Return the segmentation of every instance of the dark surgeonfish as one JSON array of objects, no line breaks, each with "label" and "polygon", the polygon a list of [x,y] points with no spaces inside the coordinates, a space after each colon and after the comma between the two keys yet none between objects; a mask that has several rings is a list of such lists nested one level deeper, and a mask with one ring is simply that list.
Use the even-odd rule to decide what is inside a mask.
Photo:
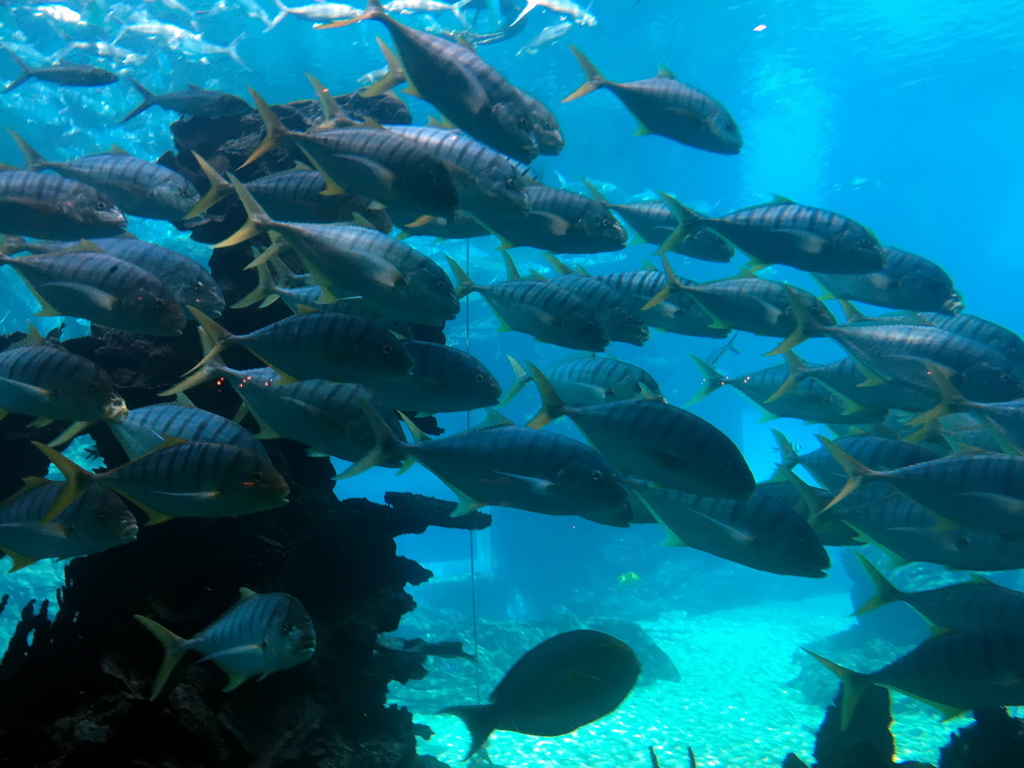
[{"label": "dark surgeonfish", "polygon": [[507,155],[523,162],[531,162],[539,153],[532,135],[533,119],[519,91],[474,51],[462,44],[406,26],[387,15],[379,0],[368,0],[365,12],[355,19],[316,25],[319,29],[345,26],[367,20],[380,21],[388,28],[400,58],[403,72],[409,83],[408,92],[429,101],[450,121],[476,139]]},{"label": "dark surgeonfish", "polygon": [[618,83],[605,79],[593,64],[573,45],[568,46],[585,72],[586,82],[566,98],[563,103],[577,99],[601,88],[608,88],[622,102],[639,122],[638,135],[657,134],[689,146],[720,154],[732,155],[740,152],[743,141],[738,127],[724,106],[707,94],[676,79],[670,71],[661,66],[656,77],[627,83]]},{"label": "dark surgeonfish", "polygon": [[473,755],[496,729],[538,736],[561,736],[615,711],[632,689],[640,673],[641,665],[632,649],[620,640],[596,630],[575,630],[551,637],[529,651],[515,663],[489,696],[490,704],[454,706],[442,710],[439,714],[452,714],[462,718],[471,734],[472,740],[466,759]]},{"label": "dark surgeonfish", "polygon": [[125,213],[146,218],[170,221],[182,221],[201,198],[190,181],[166,166],[134,157],[120,150],[84,156],[67,162],[47,161],[21,137],[13,131],[9,131],[25,157],[27,171],[52,170],[65,177],[90,185],[109,198]]},{"label": "dark surgeonfish", "polygon": [[60,239],[114,236],[123,233],[127,222],[124,215],[109,197],[87,184],[38,172],[17,170],[0,170],[0,233],[46,239]]},{"label": "dark surgeonfish", "polygon": [[212,661],[227,673],[228,681],[223,690],[228,693],[256,675],[260,681],[273,672],[288,669],[308,660],[314,655],[316,647],[315,631],[311,620],[303,605],[293,596],[283,593],[258,594],[243,587],[238,601],[223,614],[197,634],[187,640],[178,636],[152,619],[137,614],[135,618],[160,641],[164,649],[164,658],[155,679],[150,699],[155,699],[163,689],[175,667],[189,651],[195,650],[203,655],[202,661]]},{"label": "dark surgeonfish", "polygon": [[119,122],[124,123],[140,114],[153,106],[157,106],[186,115],[213,118],[229,117],[249,112],[253,109],[241,98],[229,93],[204,89],[189,84],[187,90],[160,94],[153,94],[133,78],[127,78],[144,100]]},{"label": "dark surgeonfish", "polygon": [[841,707],[841,729],[845,730],[850,722],[857,705],[870,685],[877,685],[905,693],[938,709],[947,721],[970,710],[998,706],[1012,706],[1024,704],[1024,682],[1019,671],[1024,667],[1024,632],[1018,627],[1003,627],[996,629],[954,631],[930,638],[913,650],[885,667],[870,673],[861,673],[850,670],[809,651],[812,656],[843,681],[843,693]]},{"label": "dark surgeonfish", "polygon": [[3,93],[7,93],[30,79],[37,79],[66,86],[91,87],[107,85],[118,81],[118,76],[114,73],[98,67],[80,65],[60,64],[46,67],[32,68],[10,49],[5,49],[8,53],[22,69],[22,74],[4,88]]}]

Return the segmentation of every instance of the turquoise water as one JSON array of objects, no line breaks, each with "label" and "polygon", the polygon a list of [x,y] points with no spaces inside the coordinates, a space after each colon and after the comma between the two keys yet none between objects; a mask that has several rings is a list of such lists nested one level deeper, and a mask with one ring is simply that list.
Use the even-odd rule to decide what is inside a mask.
[{"label": "turquoise water", "polygon": [[[635,121],[611,94],[603,91],[566,105],[557,103],[583,81],[564,41],[533,56],[515,56],[523,42],[557,17],[537,9],[524,36],[479,51],[492,64],[554,109],[567,139],[565,152],[533,164],[548,185],[561,177],[576,191],[581,176],[602,183],[615,203],[649,197],[665,189],[701,212],[717,215],[779,195],[846,214],[870,227],[883,243],[924,255],[949,272],[970,311],[1021,332],[1019,296],[1024,270],[1017,256],[1023,234],[1024,160],[1018,150],[1024,53],[1016,4],[997,2],[701,2],[593,0],[596,28],[575,27],[568,36],[611,79],[626,81],[652,76],[660,63],[727,105],[746,139],[740,156],[714,156],[655,137],[634,137]],[[622,530],[498,509],[491,530],[475,534],[439,530],[400,541],[401,550],[431,567],[439,578],[412,591],[420,605],[401,632],[471,642],[486,625],[492,647],[481,643],[479,668],[437,661],[431,679],[392,692],[439,733],[421,749],[454,763],[468,742],[457,720],[431,716],[438,707],[484,697],[502,673],[501,633],[549,622],[617,617],[639,622],[680,668],[680,682],[657,681],[637,689],[619,712],[570,736],[550,740],[497,733],[489,753],[499,765],[643,766],[648,743],[660,748],[666,766],[682,765],[688,743],[696,748],[702,765],[778,765],[788,750],[806,759],[823,709],[789,684],[798,672],[797,649],[850,626],[850,581],[834,552],[830,577],[814,581],[762,574],[687,550],[663,549],[654,526]],[[245,31],[238,50],[251,72],[218,54],[203,61],[129,33],[118,43],[145,60],[121,66],[74,51],[68,60],[111,66],[158,92],[183,89],[187,82],[244,95],[252,85],[271,103],[309,97],[305,72],[315,73],[335,94],[353,90],[360,75],[383,65],[374,40],[379,24],[318,32],[292,17],[267,34],[237,7],[210,14],[212,3],[186,2],[205,38],[224,45]],[[1,120],[53,159],[67,159],[117,145],[150,160],[173,148],[168,127],[174,116],[155,107],[122,127],[116,123],[138,100],[127,81],[100,89],[67,89],[32,81],[0,98]],[[506,386],[512,380],[506,353],[548,367],[566,353],[518,334],[504,334],[494,343],[495,316],[473,296],[446,330],[450,344],[472,351]],[[687,355],[706,356],[723,343],[655,332],[642,349],[613,343],[609,351],[652,372],[670,402],[684,406],[701,382]],[[692,407],[737,442],[759,481],[770,476],[778,456],[758,408],[729,388]],[[49,21],[18,3],[0,9],[0,40],[40,66],[66,45],[54,28],[73,38],[87,33],[80,25]],[[900,757],[932,760],[951,729],[929,711],[901,704],[895,715]],[[380,498],[385,490],[410,490],[450,498],[445,486],[418,467],[400,477],[380,468],[338,486],[338,495]],[[469,259],[471,276],[481,284],[501,278],[504,270],[491,239],[444,243],[414,237],[409,243],[429,253]],[[9,270],[1,270],[0,332],[21,330],[37,307]],[[726,353],[719,367],[731,375],[760,369],[776,341],[740,334],[737,355]],[[206,260],[210,249],[190,243],[170,225],[133,219],[129,231]],[[598,272],[635,268],[654,251],[651,245],[633,245],[618,253],[569,258]],[[43,563],[0,582],[19,599],[50,588],[56,571]],[[675,268],[695,281],[726,277],[740,264],[716,265],[675,258]],[[808,449],[820,427],[783,419],[771,424]],[[532,388],[502,411],[521,424],[538,408]],[[814,339],[801,347],[801,355],[820,363],[839,356],[831,342]],[[807,276],[784,266],[760,274],[821,293]],[[112,3],[102,33],[109,38],[137,7]],[[187,28],[189,16],[155,3],[139,3],[151,15]],[[520,272],[547,266],[540,254],[524,247],[513,252]],[[434,112],[429,105],[407,98],[418,125]],[[2,141],[0,162],[21,164],[13,142]],[[449,433],[467,426],[465,414],[440,417]],[[0,55],[0,79],[17,77],[15,63]],[[85,324],[70,322],[70,335],[88,333]],[[639,575],[635,585],[619,584],[627,571]],[[570,425],[549,427],[574,436]]]}]

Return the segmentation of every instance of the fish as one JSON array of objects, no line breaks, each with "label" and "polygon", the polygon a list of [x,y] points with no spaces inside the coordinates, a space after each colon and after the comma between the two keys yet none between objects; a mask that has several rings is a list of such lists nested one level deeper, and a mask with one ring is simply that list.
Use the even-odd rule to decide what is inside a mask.
[{"label": "fish", "polygon": [[164,650],[164,658],[155,678],[150,699],[155,700],[164,688],[171,674],[188,651],[197,651],[203,655],[202,661],[212,661],[228,674],[228,680],[223,690],[228,693],[256,675],[260,681],[270,674],[288,669],[311,659],[316,649],[316,635],[312,621],[302,604],[293,596],[280,592],[259,594],[243,587],[238,601],[219,617],[197,634],[187,640],[178,636],[151,618],[136,614],[135,619],[159,640]]},{"label": "fish", "polygon": [[[590,352],[579,356],[572,355],[548,369],[545,375],[562,402],[570,407],[580,407],[622,400],[641,399],[665,400],[658,384],[650,373],[638,366],[609,357],[599,357]],[[515,358],[508,356],[515,375],[515,380],[502,402],[507,403],[529,382],[533,380],[531,375]]]},{"label": "fish", "polygon": [[226,46],[211,43],[203,38],[201,34],[187,32],[171,39],[168,44],[174,49],[197,56],[203,59],[208,56],[217,55],[226,55],[243,70],[249,72],[253,70],[241,58],[236,49],[247,33],[242,32]]},{"label": "fish", "polygon": [[803,649],[837,676],[844,684],[840,710],[841,730],[846,730],[860,700],[871,685],[877,685],[904,693],[924,702],[940,711],[945,721],[975,709],[993,706],[1013,706],[1024,701],[1024,682],[1020,681],[1019,670],[1024,662],[1024,638],[1019,629],[1003,627],[998,629],[956,631],[931,638],[895,661],[871,673],[859,673],[843,667],[808,650]]},{"label": "fish", "polygon": [[858,616],[897,601],[906,603],[933,626],[947,630],[980,630],[1019,626],[1024,618],[1024,593],[995,584],[991,580],[975,574],[968,581],[927,590],[907,592],[898,589],[865,557],[858,552],[856,556],[877,592],[854,612]]},{"label": "fish", "polygon": [[641,665],[634,651],[625,643],[610,635],[593,630],[582,629],[563,633],[550,638],[528,651],[513,665],[490,695],[488,704],[446,707],[439,714],[454,714],[463,720],[470,732],[472,741],[465,760],[477,752],[494,730],[501,730],[540,736],[557,736],[569,733],[614,711],[630,693],[640,673]]},{"label": "fish", "polygon": [[267,231],[280,235],[295,249],[321,289],[323,303],[330,303],[345,296],[360,296],[385,317],[438,326],[456,317],[459,310],[458,297],[450,279],[434,261],[408,246],[375,230],[352,225],[281,222],[273,220],[239,181],[232,176],[232,181],[247,213],[247,221],[235,234],[217,244],[217,248],[233,245]]},{"label": "fish", "polygon": [[11,170],[0,170],[0,233],[48,239],[80,238],[113,236],[123,233],[127,223],[124,214],[108,197],[89,185],[72,180],[31,171]]},{"label": "fish", "polygon": [[267,25],[263,31],[265,33],[271,31],[287,17],[292,16],[312,22],[329,22],[337,20],[356,18],[360,13],[359,9],[343,3],[327,2],[320,2],[294,7],[289,7],[279,0],[273,0],[279,12]]},{"label": "fish", "polygon": [[460,516],[485,506],[498,506],[557,516],[576,515],[596,523],[626,528],[630,517],[626,484],[603,455],[586,444],[557,434],[516,426],[495,411],[490,411],[483,425],[458,434],[431,440],[409,420],[405,421],[414,438],[414,443],[404,443],[392,432],[367,403],[363,410],[374,429],[376,449],[340,475],[339,480],[352,477],[398,452],[421,464],[450,488],[460,501],[451,516]]},{"label": "fish", "polygon": [[570,33],[574,26],[572,21],[563,21],[545,27],[517,51],[516,56],[529,55],[534,55],[550,47]]},{"label": "fish", "polygon": [[516,18],[512,21],[511,25],[521,22],[531,11],[538,7],[542,7],[560,16],[572,19],[573,23],[583,26],[590,27],[596,26],[597,18],[572,0],[526,0],[526,5]]},{"label": "fish", "polygon": [[515,330],[530,334],[537,340],[573,349],[600,352],[607,347],[609,340],[603,326],[592,308],[570,291],[550,283],[517,279],[518,274],[509,256],[505,254],[509,280],[488,285],[475,284],[461,267],[450,257],[446,257],[456,283],[456,295],[460,298],[474,292],[480,293],[500,320],[499,330]]},{"label": "fish", "polygon": [[[726,338],[732,330],[724,326],[704,310],[696,300],[684,293],[675,293],[669,298],[648,307],[654,297],[662,294],[668,282],[665,274],[652,268],[594,276],[620,292],[632,297],[639,308],[642,320],[650,327],[682,335],[706,338]],[[683,285],[696,285],[693,281],[677,277]]]},{"label": "fish", "polygon": [[52,170],[63,176],[89,185],[111,200],[125,213],[146,218],[180,222],[199,200],[199,193],[187,179],[163,165],[136,158],[116,148],[111,152],[84,156],[65,162],[46,160],[19,135],[8,129],[24,155],[28,171]]},{"label": "fish", "polygon": [[187,85],[186,90],[157,94],[150,91],[133,78],[126,77],[142,98],[142,102],[128,113],[119,122],[123,124],[154,106],[193,117],[220,118],[241,115],[253,110],[242,98],[226,92],[204,89],[192,84]]},{"label": "fish", "polygon": [[971,314],[961,312],[951,316],[935,312],[917,312],[916,317],[934,326],[963,337],[982,343],[995,350],[1009,360],[1012,373],[1017,378],[1024,379],[1024,341],[1017,333],[994,322]]},{"label": "fish", "polygon": [[68,440],[90,424],[100,421],[123,421],[129,411],[109,374],[91,360],[67,351],[59,345],[44,343],[32,326],[24,345],[13,345],[0,353],[0,418],[11,412],[35,416],[37,426],[45,425],[55,421],[72,421],[72,425],[53,442],[58,445]]},{"label": "fish", "polygon": [[812,276],[827,292],[828,297],[859,301],[877,306],[914,311],[932,311],[946,315],[954,315],[965,307],[961,294],[955,290],[952,279],[941,267],[925,258],[893,247],[883,247],[883,266],[876,272],[849,275],[812,272]]},{"label": "fish", "polygon": [[138,525],[134,517],[117,495],[98,487],[90,488],[70,504],[54,520],[41,522],[63,489],[63,484],[35,478],[27,481],[22,490],[0,503],[0,550],[12,558],[14,571],[44,559],[62,559],[93,554],[134,541],[138,533]]},{"label": "fish", "polygon": [[95,324],[141,334],[164,336],[179,336],[186,323],[183,309],[166,284],[150,272],[103,252],[53,252],[55,253],[15,257],[0,256],[0,265],[6,264],[14,269],[42,305],[39,315],[79,317]]},{"label": "fish", "polygon": [[756,489],[744,499],[728,499],[704,497],[671,489],[634,486],[637,495],[649,512],[669,535],[667,546],[688,546],[763,572],[823,579],[830,564],[829,557],[814,531],[804,517],[774,496]]},{"label": "fish", "polygon": [[719,154],[734,155],[741,151],[743,140],[738,126],[725,107],[708,94],[681,82],[666,67],[661,66],[656,77],[625,83],[619,83],[607,80],[578,48],[570,44],[569,48],[584,71],[586,82],[561,102],[570,102],[602,88],[608,88],[637,119],[639,125],[637,135],[656,134],[688,146]]},{"label": "fish", "polygon": [[168,436],[192,442],[225,443],[243,448],[270,462],[269,457],[261,442],[247,430],[231,420],[214,413],[189,405],[163,403],[133,409],[123,421],[110,424],[111,430],[129,458],[136,459],[161,446]]},{"label": "fish", "polygon": [[98,486],[111,490],[137,506],[147,514],[147,525],[154,525],[173,518],[190,517],[233,517],[276,508],[287,504],[289,485],[268,460],[246,449],[226,443],[191,442],[177,438],[166,438],[159,448],[103,473],[91,473],[51,448],[38,442],[32,442],[61,472],[67,482],[43,521],[48,522],[59,515],[69,504],[89,487]]},{"label": "fish", "polygon": [[533,364],[527,363],[527,368],[540,392],[542,404],[536,416],[527,423],[529,427],[540,428],[561,416],[567,416],[620,473],[647,479],[662,487],[677,489],[698,495],[737,499],[744,499],[755,487],[754,478],[739,449],[726,435],[704,419],[670,404],[654,400],[624,400],[573,408],[564,404],[544,375]]},{"label": "fish", "polygon": [[291,380],[318,379],[368,384],[380,378],[409,376],[415,362],[391,332],[381,325],[356,316],[336,313],[304,313],[282,319],[247,334],[234,335],[194,308],[190,310],[211,343],[205,355],[168,394],[175,394],[210,378],[210,372],[204,366],[230,345],[239,345]]},{"label": "fish", "polygon": [[[379,0],[368,0],[365,12],[354,19],[316,25],[322,29],[344,26],[368,20],[381,21],[390,32],[409,84],[408,92],[429,101],[449,120],[474,138],[519,161],[529,163],[537,156],[538,151],[531,133],[532,121],[518,90],[474,51],[464,45],[404,25],[387,14]],[[376,87],[386,88],[379,83],[367,90],[367,96],[376,93]]]},{"label": "fish", "polygon": [[371,388],[376,396],[393,409],[420,415],[473,410],[497,405],[501,397],[501,387],[482,362],[468,353],[451,346],[423,341],[410,340],[401,344],[415,361],[411,377],[373,382]]},{"label": "fish", "polygon": [[547,106],[531,94],[517,87],[520,96],[526,107],[531,120],[531,133],[537,148],[539,155],[552,156],[560,154],[565,146],[565,141],[557,118]]},{"label": "fish", "polygon": [[391,0],[382,6],[387,13],[396,15],[431,14],[449,12],[465,27],[469,26],[462,9],[472,1],[470,0],[458,0],[448,3],[437,0]]},{"label": "fish", "polygon": [[111,84],[118,80],[118,75],[102,68],[83,65],[61,64],[46,67],[32,68],[11,50],[6,48],[7,52],[15,61],[22,70],[22,74],[3,89],[2,93],[8,93],[30,79],[37,79],[65,86],[84,87],[97,87]]}]

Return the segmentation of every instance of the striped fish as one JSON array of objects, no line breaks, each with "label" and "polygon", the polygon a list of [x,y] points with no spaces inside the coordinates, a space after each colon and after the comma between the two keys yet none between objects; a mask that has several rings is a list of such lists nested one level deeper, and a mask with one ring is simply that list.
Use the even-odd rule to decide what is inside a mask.
[{"label": "striped fish", "polygon": [[1,93],[7,93],[30,79],[37,79],[66,86],[91,87],[107,85],[117,81],[118,75],[107,70],[91,66],[81,65],[65,64],[36,68],[31,67],[8,48],[4,48],[21,68],[22,73],[18,78],[7,85]]},{"label": "striped fish", "polygon": [[556,117],[549,108],[538,99],[522,89],[517,88],[521,99],[526,107],[531,118],[532,136],[540,155],[552,156],[560,154],[565,145],[565,141],[560,126]]},{"label": "striped fish", "polygon": [[275,369],[294,379],[324,379],[368,384],[383,378],[409,376],[414,366],[412,358],[390,331],[383,326],[353,315],[314,312],[291,316],[247,334],[234,335],[197,310],[191,311],[213,344],[205,356],[188,374],[194,374],[174,388],[171,393],[182,391],[210,378],[212,374],[205,365],[231,344],[241,346]]},{"label": "striped fish", "polygon": [[232,517],[276,508],[286,504],[289,488],[284,479],[266,459],[244,448],[224,443],[187,442],[176,438],[167,438],[161,447],[127,463],[101,473],[88,472],[55,450],[39,443],[34,443],[68,480],[64,491],[60,494],[44,520],[52,519],[89,486],[98,485],[124,497],[147,513],[149,525],[180,517]]},{"label": "striped fish", "polygon": [[311,658],[316,650],[316,637],[312,621],[302,604],[294,597],[285,593],[258,594],[244,587],[240,591],[240,599],[222,615],[192,638],[185,640],[148,617],[135,615],[136,619],[160,641],[164,649],[164,659],[156,676],[150,699],[155,699],[164,688],[172,672],[188,651],[195,650],[203,655],[202,661],[212,661],[228,674],[225,692],[233,690],[252,677],[257,676],[261,680],[269,674],[291,668]]},{"label": "striped fish", "polygon": [[660,67],[656,77],[625,83],[618,83],[605,79],[593,64],[571,43],[569,47],[584,72],[587,81],[562,102],[570,102],[601,88],[609,89],[635,117],[639,125],[637,135],[660,135],[685,145],[720,154],[732,155],[740,152],[743,141],[738,126],[722,104],[706,93],[681,82],[665,67]]},{"label": "striped fish", "polygon": [[1018,334],[996,323],[971,314],[961,313],[952,316],[935,312],[919,312],[919,316],[929,323],[944,330],[989,346],[1006,357],[1011,363],[1013,374],[1019,378],[1024,378],[1024,342]]},{"label": "striped fish", "polygon": [[719,557],[765,572],[823,579],[830,564],[829,557],[814,531],[804,517],[772,495],[756,489],[742,500],[703,497],[670,489],[639,487],[637,493],[650,513],[669,535],[668,544],[676,546],[689,546]]},{"label": "striped fish", "polygon": [[14,258],[0,255],[0,264],[7,264],[15,270],[43,306],[38,315],[79,317],[95,324],[141,334],[164,336],[179,336],[185,325],[185,314],[177,299],[166,284],[150,272],[110,255],[94,252],[57,252]]},{"label": "striped fish", "polygon": [[1024,705],[1024,683],[1019,672],[1024,666],[1024,635],[1019,628],[1002,627],[998,629],[957,631],[931,638],[907,654],[886,666],[871,673],[857,673],[808,651],[815,658],[841,679],[844,684],[841,707],[841,729],[846,730],[860,700],[870,685],[877,685],[905,693],[938,709],[946,721],[976,708]]},{"label": "striped fish", "polygon": [[434,261],[402,243],[375,230],[341,224],[318,224],[278,222],[271,219],[244,187],[232,176],[235,188],[248,214],[247,223],[233,235],[214,247],[224,247],[242,242],[262,232],[269,231],[280,236],[296,250],[322,291],[322,301],[330,302],[346,296],[359,296],[387,317],[438,326],[458,316],[459,306],[451,280]]},{"label": "striped fish", "polygon": [[11,412],[39,417],[35,423],[39,425],[66,420],[75,422],[54,444],[60,444],[91,423],[98,421],[122,421],[129,412],[123,398],[117,394],[114,382],[106,371],[91,361],[55,345],[39,343],[38,334],[29,334],[30,345],[11,347],[0,353],[0,418]]},{"label": "striped fish", "polygon": [[125,216],[109,198],[91,186],[69,179],[31,171],[0,170],[0,232],[11,235],[57,239],[114,236],[123,232],[126,225]]},{"label": "striped fish", "polygon": [[111,425],[112,432],[130,459],[135,459],[159,447],[168,436],[192,442],[223,443],[237,446],[252,452],[269,462],[269,457],[261,443],[248,431],[232,420],[202,409],[174,404],[156,404],[132,410],[123,422]]},{"label": "striped fish", "polygon": [[0,550],[13,558],[12,572],[42,559],[60,559],[91,554],[134,541],[138,533],[137,521],[118,496],[100,487],[91,487],[67,506],[57,517],[49,522],[42,522],[63,489],[64,484],[34,479],[12,497],[0,503]]},{"label": "striped fish", "polygon": [[[650,307],[646,306],[654,297],[664,292],[668,282],[664,273],[653,269],[643,269],[634,271],[594,276],[620,292],[632,297],[640,308],[642,320],[651,327],[682,335],[706,338],[726,338],[732,330],[723,326],[706,312],[691,296],[679,293]],[[693,281],[676,277],[685,285],[695,285]]]},{"label": "striped fish", "polygon": [[541,427],[562,415],[568,416],[593,445],[623,474],[644,478],[663,486],[703,496],[743,499],[755,488],[754,478],[740,451],[727,436],[708,422],[691,413],[663,402],[648,400],[627,400],[574,408],[565,405],[542,373],[533,364],[526,364],[543,400],[541,410],[529,423],[529,427]]},{"label": "striped fish", "polygon": [[15,132],[9,131],[25,157],[26,169],[30,171],[52,170],[65,177],[90,185],[109,198],[125,213],[141,217],[169,221],[182,221],[199,200],[199,194],[192,183],[176,172],[163,165],[133,157],[121,151],[84,156],[67,162],[49,161],[44,158]]},{"label": "striped fish", "polygon": [[863,542],[857,538],[858,534],[840,519],[825,518],[819,513],[831,498],[832,494],[826,490],[808,485],[790,470],[783,467],[777,470],[770,481],[758,483],[757,493],[771,496],[807,520],[821,544],[826,547],[845,547],[860,546]]},{"label": "striped fish", "polygon": [[875,588],[876,594],[856,610],[855,615],[861,615],[890,603],[899,601],[907,604],[934,626],[949,630],[982,630],[1020,627],[1024,622],[1024,593],[1000,586],[985,578],[976,575],[969,581],[927,590],[907,592],[898,589],[866,558],[858,552],[857,557]]},{"label": "striped fish", "polygon": [[[345,26],[367,20],[381,21],[389,30],[401,61],[401,70],[409,84],[407,92],[431,103],[449,120],[471,136],[500,152],[522,162],[529,163],[537,156],[538,150],[533,138],[530,112],[518,90],[468,46],[409,27],[388,16],[379,0],[368,0],[365,12],[354,19],[318,25],[320,29]],[[364,95],[372,95],[379,91],[368,89]],[[392,86],[385,80],[382,90]]]},{"label": "striped fish", "polygon": [[606,331],[593,310],[570,291],[547,282],[515,279],[517,274],[510,258],[505,254],[506,266],[511,279],[488,285],[476,285],[455,261],[447,257],[448,264],[456,281],[456,295],[461,297],[477,291],[487,301],[501,323],[500,330],[517,330],[531,335],[538,340],[573,349],[588,351],[603,351],[609,342]]},{"label": "striped fish", "polygon": [[[659,385],[649,373],[638,366],[612,358],[589,355],[585,356],[572,356],[550,368],[545,374],[561,401],[569,407],[578,407],[622,400],[643,399],[664,400]],[[503,401],[509,402],[532,378],[516,359],[509,356],[516,379]]]}]

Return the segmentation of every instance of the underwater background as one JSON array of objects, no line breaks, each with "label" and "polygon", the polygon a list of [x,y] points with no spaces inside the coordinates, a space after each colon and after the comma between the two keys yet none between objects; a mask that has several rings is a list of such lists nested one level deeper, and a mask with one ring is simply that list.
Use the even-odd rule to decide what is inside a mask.
[{"label": "underwater background", "polygon": [[[554,109],[566,139],[565,151],[531,164],[544,183],[582,192],[584,176],[615,203],[649,198],[664,190],[707,215],[719,215],[778,195],[845,214],[869,227],[882,242],[928,257],[949,272],[969,311],[1021,332],[1020,296],[1024,266],[1017,255],[1024,235],[1024,158],[1018,150],[1024,88],[1024,47],[1017,4],[861,0],[846,2],[674,2],[670,0],[593,0],[594,27],[573,26],[567,38],[534,55],[516,55],[524,40],[559,18],[543,8],[533,11],[524,36],[479,50],[487,61]],[[648,745],[655,746],[664,766],[683,765],[691,745],[701,766],[778,766],[789,751],[808,759],[817,726],[836,689],[834,680],[799,651],[853,625],[856,566],[834,549],[828,578],[815,580],[761,573],[690,549],[662,547],[658,525],[616,529],[581,520],[493,508],[493,525],[484,531],[438,530],[399,539],[400,551],[433,571],[434,579],[410,590],[418,604],[397,633],[434,640],[458,639],[479,661],[433,657],[426,679],[392,687],[389,701],[407,706],[436,733],[418,751],[456,764],[469,744],[460,720],[433,714],[444,706],[480,701],[519,654],[557,630],[634,622],[671,662],[658,668],[645,662],[646,676],[617,712],[568,736],[547,738],[499,732],[488,742],[489,759],[501,766],[646,766]],[[272,104],[309,97],[308,71],[337,94],[352,91],[363,73],[382,66],[375,24],[319,31],[291,17],[269,32],[237,7],[203,15],[207,2],[185,0],[207,39],[225,45],[245,31],[237,50],[248,72],[227,56],[189,57],[139,35],[120,40],[139,58],[122,69],[155,92],[180,90],[190,83],[243,95],[252,85]],[[0,98],[0,124],[18,132],[50,159],[68,159],[116,145],[150,160],[171,149],[171,113],[153,108],[123,126],[117,123],[139,100],[125,81],[98,91],[30,83]],[[633,136],[635,121],[609,92],[559,104],[583,79],[565,42],[579,46],[609,79],[627,81],[652,76],[660,64],[727,105],[745,137],[741,155],[706,154],[655,136]],[[733,438],[759,481],[769,478],[779,458],[769,426],[810,450],[821,427],[785,418],[766,424],[758,407],[729,387],[690,408]],[[546,369],[568,353],[520,334],[496,334],[497,321],[479,297],[471,296],[445,331],[449,344],[472,352],[507,387],[513,379],[507,354]],[[703,378],[688,356],[707,358],[725,342],[654,332],[641,348],[613,342],[609,352],[654,374],[669,402],[684,406]],[[962,722],[944,723],[928,708],[896,695],[893,727],[899,758],[936,762],[938,749]],[[46,16],[24,13],[29,4],[0,4],[0,40],[40,66],[67,43]],[[451,499],[449,489],[418,465],[402,475],[381,467],[337,484],[336,495],[380,500],[395,489]],[[493,238],[445,242],[415,237],[407,242],[431,256],[452,255],[481,284],[501,279],[505,269]],[[873,644],[861,658],[872,669],[926,636],[924,624],[902,605],[879,610],[875,625],[900,626],[892,644]],[[15,604],[50,595],[61,582],[63,565],[43,562],[0,578],[0,588]],[[0,333],[23,330],[38,306],[10,269],[0,268]],[[743,333],[714,366],[725,375],[759,370],[776,341]],[[132,219],[131,233],[206,260],[210,252],[168,224]],[[655,248],[632,244],[620,252],[564,258],[599,271],[636,268]],[[738,264],[710,264],[676,256],[675,270],[698,282],[733,275]],[[532,386],[500,411],[521,425],[540,404]],[[784,267],[769,267],[759,274],[821,293],[810,277]],[[829,340],[811,340],[800,348],[801,356],[823,363],[840,357]],[[521,273],[550,270],[539,251],[523,247],[512,252]],[[941,567],[913,564],[906,581],[929,585],[944,574]],[[478,422],[483,413],[439,415],[447,434]],[[0,140],[0,163],[23,163],[14,143]],[[435,112],[429,104],[407,98],[416,125]],[[14,61],[0,55],[0,80],[20,74]],[[1024,587],[1014,571],[993,575],[1001,585]],[[69,319],[64,337],[88,334],[88,325]],[[10,634],[18,612],[8,609],[0,618],[0,629]],[[189,16],[163,7],[160,16],[186,26]],[[547,428],[579,437],[570,423]],[[35,321],[43,334],[57,323],[50,318]],[[89,464],[80,443],[68,451]],[[128,14],[130,3],[110,8]]]}]

